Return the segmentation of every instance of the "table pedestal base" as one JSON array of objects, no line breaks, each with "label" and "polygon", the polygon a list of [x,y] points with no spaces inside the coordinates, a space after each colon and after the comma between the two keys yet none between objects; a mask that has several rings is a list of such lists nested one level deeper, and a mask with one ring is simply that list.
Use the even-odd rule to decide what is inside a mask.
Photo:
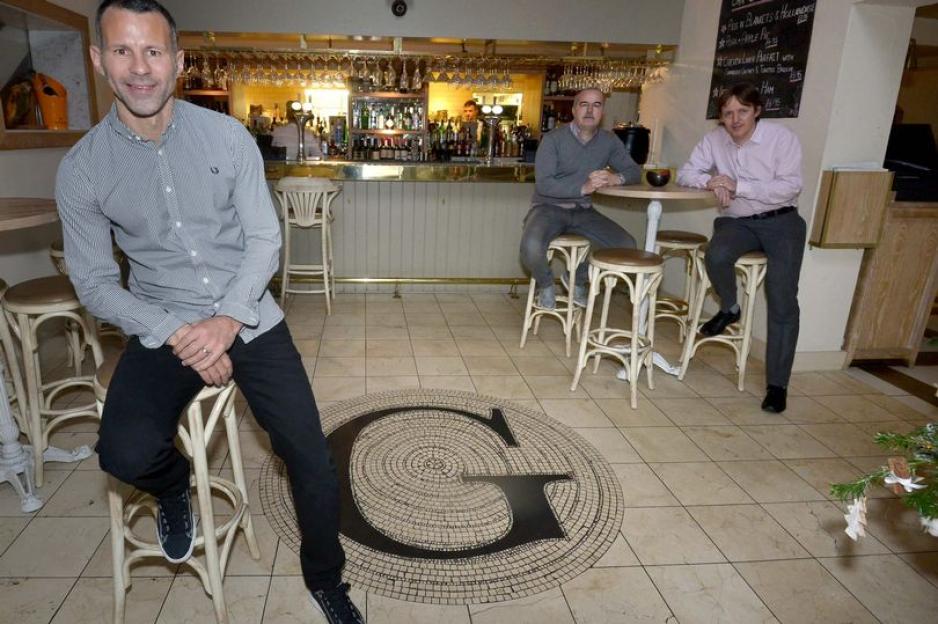
[{"label": "table pedestal base", "polygon": [[36,511],[42,507],[43,501],[34,494],[32,479],[33,468],[32,457],[27,451],[20,460],[7,465],[5,460],[0,460],[0,483],[9,482],[21,499],[21,510],[25,513],[30,513]]},{"label": "table pedestal base", "polygon": [[71,463],[84,460],[92,455],[92,449],[87,445],[83,445],[70,450],[49,446],[43,453],[43,458],[45,462]]}]

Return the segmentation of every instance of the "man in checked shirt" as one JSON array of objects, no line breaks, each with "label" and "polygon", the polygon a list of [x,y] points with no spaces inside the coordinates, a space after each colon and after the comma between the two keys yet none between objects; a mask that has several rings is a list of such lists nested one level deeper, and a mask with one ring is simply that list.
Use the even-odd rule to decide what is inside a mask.
[{"label": "man in checked shirt", "polygon": [[[89,131],[62,160],[56,180],[56,197],[63,226],[68,271],[81,301],[93,315],[118,326],[131,338],[110,382],[97,445],[102,469],[158,499],[158,538],[166,558],[177,563],[191,556],[195,533],[189,490],[189,464],[173,445],[180,412],[204,385],[223,385],[233,378],[288,469],[302,541],[300,556],[305,583],[330,624],[363,622],[340,576],[346,558],[338,538],[339,488],[309,381],[281,312],[266,287],[278,264],[280,229],[266,184],[261,156],[251,136],[236,120],[173,98],[177,75],[183,67],[183,51],[178,49],[175,23],[164,7],[154,0],[104,0],[95,17],[98,43],[89,50],[95,70],[107,80],[117,100],[105,119]],[[122,288],[111,252],[111,230],[131,265],[128,289]]]}]

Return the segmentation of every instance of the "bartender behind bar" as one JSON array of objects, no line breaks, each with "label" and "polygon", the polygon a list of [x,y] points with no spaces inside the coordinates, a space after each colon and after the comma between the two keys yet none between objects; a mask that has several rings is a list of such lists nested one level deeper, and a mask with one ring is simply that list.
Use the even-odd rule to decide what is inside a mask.
[{"label": "bartender behind bar", "polygon": [[[298,160],[298,149],[299,135],[296,123],[293,120],[293,112],[289,110],[288,115],[291,121],[286,124],[274,126],[272,134],[272,146],[286,148],[286,154],[285,158],[288,160]],[[305,155],[308,158],[319,158],[323,155],[320,146],[320,140],[308,127],[304,127]]]}]

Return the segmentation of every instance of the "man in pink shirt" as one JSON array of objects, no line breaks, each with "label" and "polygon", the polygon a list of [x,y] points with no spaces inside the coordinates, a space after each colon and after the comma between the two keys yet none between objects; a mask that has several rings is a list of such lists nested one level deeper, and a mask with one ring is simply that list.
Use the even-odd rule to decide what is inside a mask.
[{"label": "man in pink shirt", "polygon": [[799,329],[798,283],[806,236],[806,223],[797,213],[796,200],[802,188],[801,166],[802,152],[797,136],[783,125],[759,120],[763,103],[759,91],[750,84],[739,84],[721,94],[718,101],[721,125],[702,138],[678,173],[678,185],[710,189],[719,201],[722,215],[714,221],[714,230],[706,257],[707,272],[721,303],[720,312],[701,327],[700,332],[707,336],[717,335],[740,319],[734,263],[742,254],[752,251],[763,251],[768,258],[766,289],[768,318],[766,360],[767,393],[761,407],[764,411],[779,413],[786,408],[787,391]]}]

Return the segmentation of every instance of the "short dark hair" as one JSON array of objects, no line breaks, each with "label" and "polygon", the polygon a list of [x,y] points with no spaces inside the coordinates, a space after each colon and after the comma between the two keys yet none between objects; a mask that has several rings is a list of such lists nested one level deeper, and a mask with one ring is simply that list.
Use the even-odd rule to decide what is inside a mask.
[{"label": "short dark hair", "polygon": [[171,41],[174,49],[178,48],[176,23],[169,11],[157,0],[103,0],[97,10],[95,18],[95,31],[99,45],[103,44],[103,40],[101,26],[102,17],[108,9],[113,8],[127,10],[136,13],[158,13],[164,17],[170,27],[171,35]]},{"label": "short dark hair", "polygon": [[738,83],[720,93],[717,102],[718,117],[724,106],[728,103],[731,98],[735,98],[741,103],[759,110],[761,112],[763,105],[762,97],[760,91],[755,86],[750,83]]},{"label": "short dark hair", "polygon": [[474,99],[470,99],[465,102],[463,106],[464,108],[471,105],[475,107],[478,111],[479,105]]}]

